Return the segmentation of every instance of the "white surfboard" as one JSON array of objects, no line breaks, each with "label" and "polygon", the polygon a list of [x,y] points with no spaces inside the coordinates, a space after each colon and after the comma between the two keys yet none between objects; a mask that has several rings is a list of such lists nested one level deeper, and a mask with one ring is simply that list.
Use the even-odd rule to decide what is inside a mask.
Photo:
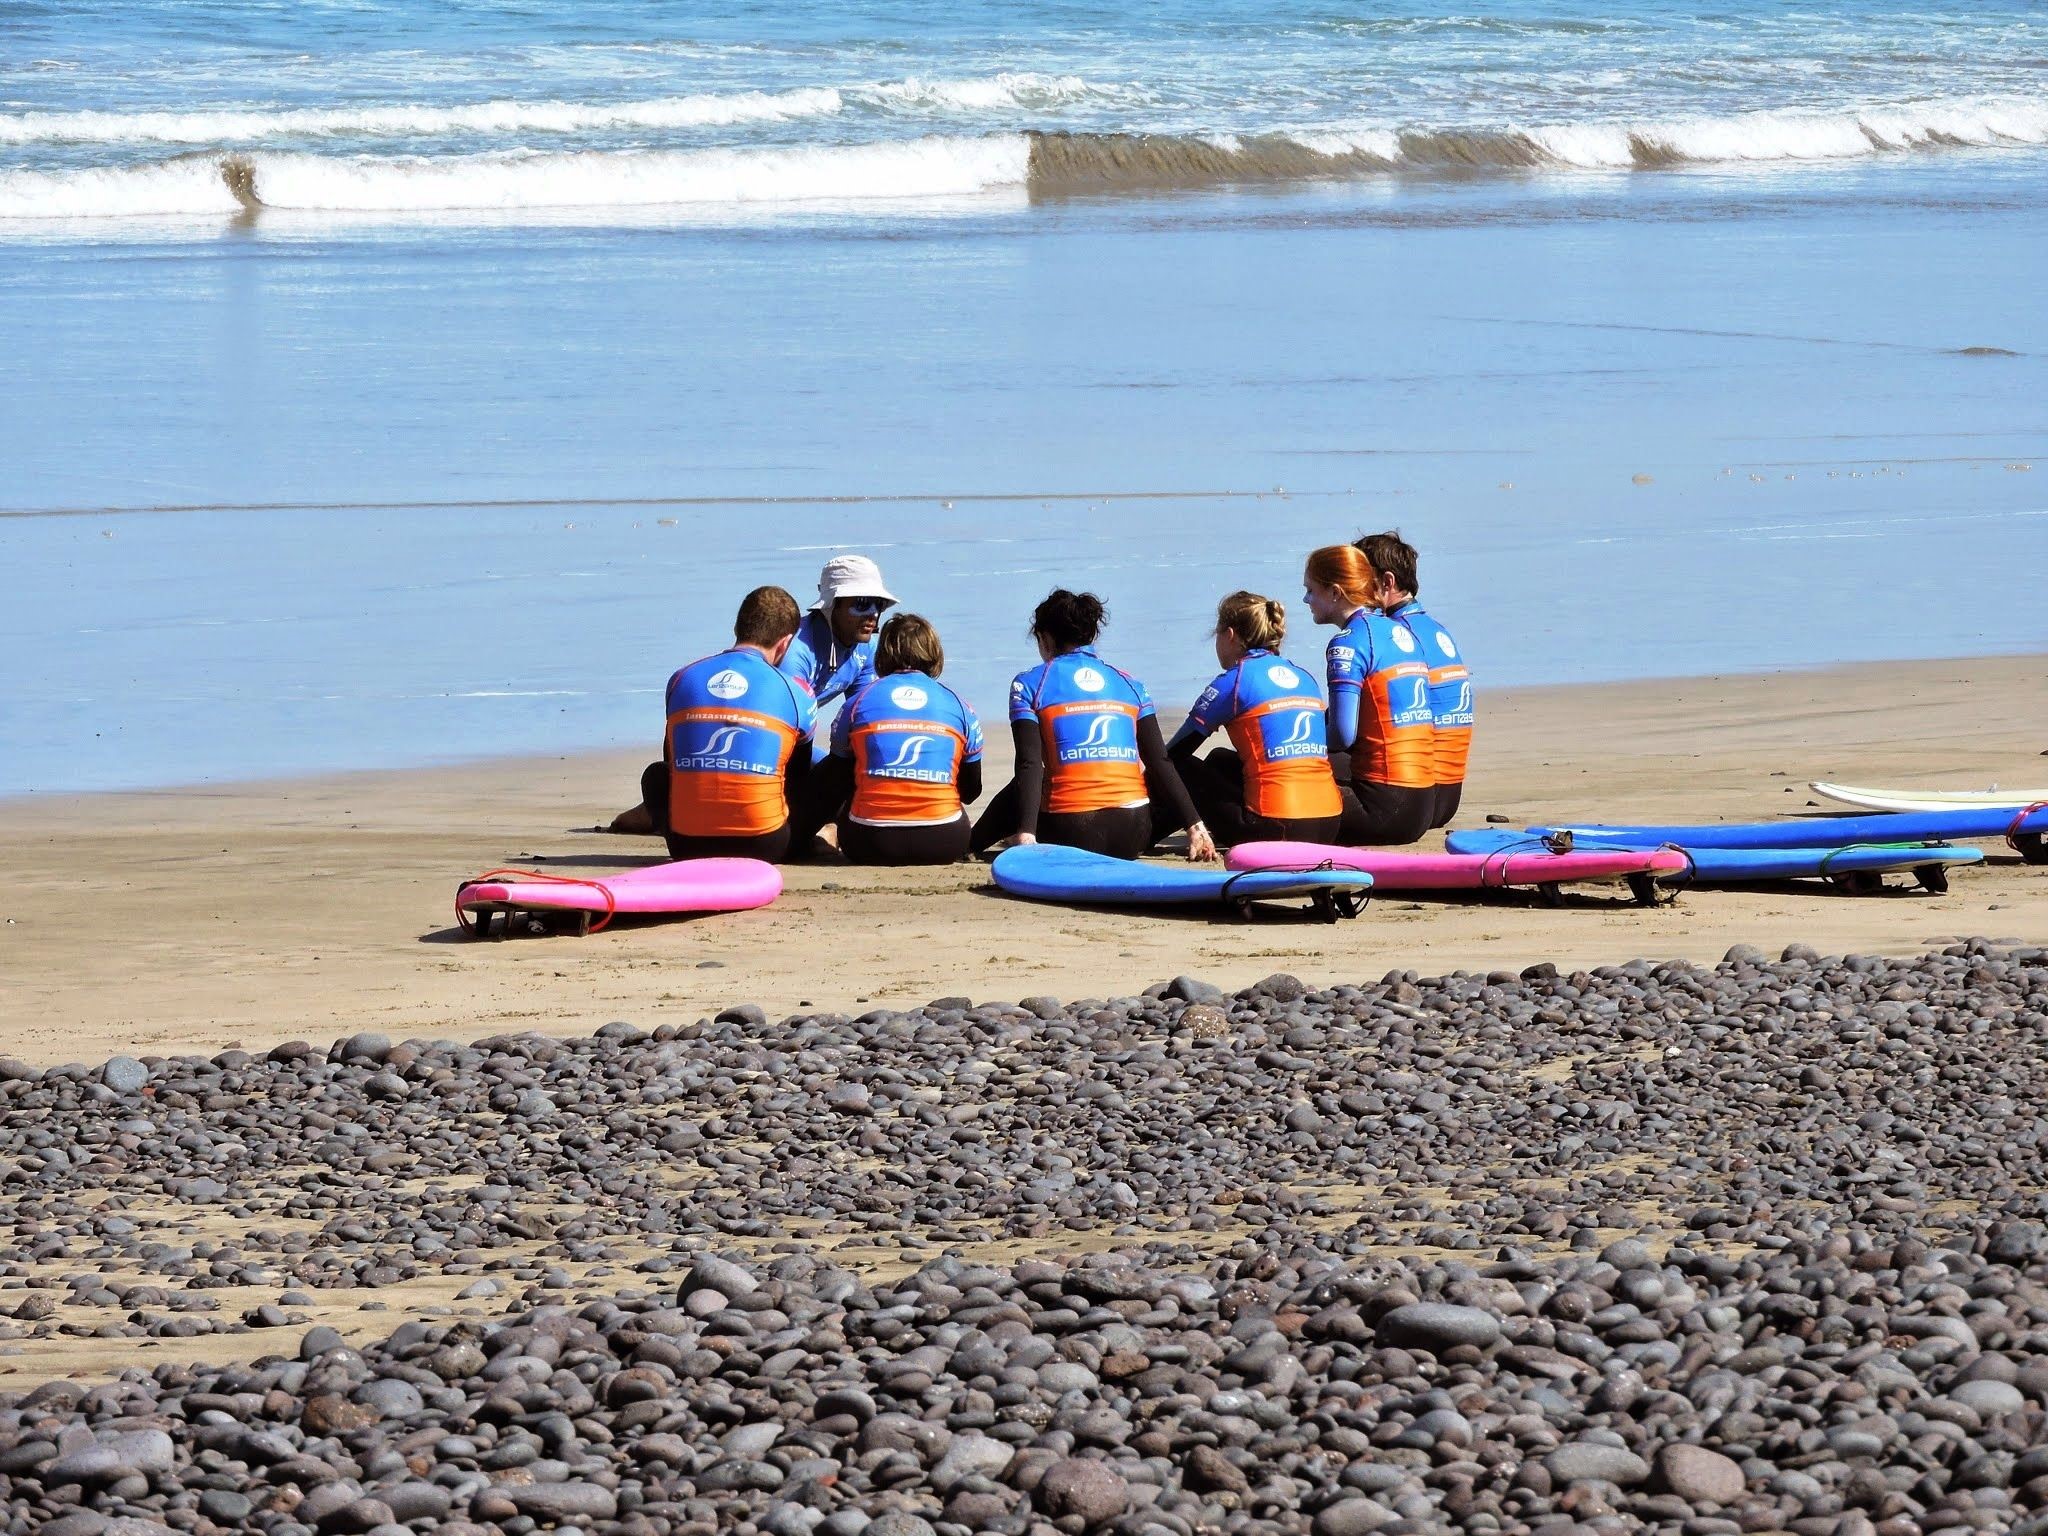
[{"label": "white surfboard", "polygon": [[1814,793],[1826,799],[1878,812],[1915,812],[1970,808],[2010,807],[2015,811],[2048,800],[2048,790],[2032,792],[1991,788],[1980,790],[1931,790],[1866,788],[1813,780],[1808,786]]}]

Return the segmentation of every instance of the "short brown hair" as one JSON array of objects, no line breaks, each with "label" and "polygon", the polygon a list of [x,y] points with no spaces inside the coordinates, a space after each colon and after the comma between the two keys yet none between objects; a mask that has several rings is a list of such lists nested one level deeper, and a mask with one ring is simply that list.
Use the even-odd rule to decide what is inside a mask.
[{"label": "short brown hair", "polygon": [[778,586],[762,586],[748,593],[740,607],[734,623],[735,643],[770,648],[798,631],[801,614],[796,598]]},{"label": "short brown hair", "polygon": [[1355,541],[1355,546],[1381,575],[1391,578],[1396,589],[1411,596],[1419,596],[1418,559],[1416,550],[1402,538],[1397,529],[1380,533],[1363,535]]},{"label": "short brown hair", "polygon": [[916,670],[936,679],[943,672],[944,654],[937,630],[928,620],[914,613],[900,613],[890,618],[882,627],[877,640],[874,661],[876,675],[881,676]]},{"label": "short brown hair", "polygon": [[1216,632],[1228,629],[1249,649],[1278,651],[1285,637],[1285,606],[1278,601],[1242,589],[1230,594],[1218,604]]}]

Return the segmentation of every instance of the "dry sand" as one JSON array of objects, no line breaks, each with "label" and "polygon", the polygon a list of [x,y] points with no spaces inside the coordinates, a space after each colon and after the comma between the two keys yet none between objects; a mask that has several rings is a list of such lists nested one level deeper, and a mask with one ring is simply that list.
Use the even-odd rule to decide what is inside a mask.
[{"label": "dry sand", "polygon": [[[1388,969],[1517,968],[1545,958],[1587,965],[1643,956],[1715,960],[1734,942],[1898,953],[1972,935],[2048,937],[2048,874],[1996,849],[1986,867],[1959,872],[1952,893],[1847,897],[1820,886],[1693,894],[1652,912],[1596,892],[1555,910],[1509,898],[1425,901],[1383,896],[1355,922],[1087,912],[1020,903],[995,893],[981,864],[912,872],[798,865],[779,904],[763,912],[627,925],[596,935],[469,943],[455,930],[450,899],[460,877],[504,864],[597,873],[659,858],[658,843],[585,832],[625,803],[644,751],[163,791],[0,802],[0,1051],[41,1063],[328,1039],[359,1030],[458,1039],[522,1029],[574,1034],[623,1017],[647,1027],[747,999],[777,1012],[912,1005],[935,997],[1118,996],[1185,972],[1233,988],[1282,969],[1319,983],[1377,977]],[[2040,657],[2007,657],[1485,694],[1462,825],[1497,811],[1519,824],[1550,819],[1747,819],[1808,809],[1807,778],[1959,786],[2048,784],[2048,674]]]}]

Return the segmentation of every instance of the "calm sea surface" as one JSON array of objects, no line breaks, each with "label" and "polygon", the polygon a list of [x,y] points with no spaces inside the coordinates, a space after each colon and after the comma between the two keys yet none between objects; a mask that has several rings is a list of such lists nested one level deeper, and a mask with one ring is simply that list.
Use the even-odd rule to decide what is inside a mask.
[{"label": "calm sea surface", "polygon": [[[1474,12],[1303,4],[723,6],[589,2],[0,4],[0,794],[182,782],[656,741],[667,670],[722,643],[739,593],[768,580],[807,596],[830,551],[862,548],[946,635],[953,681],[991,713],[1029,652],[1028,608],[1053,583],[1094,587],[1112,606],[1105,651],[1178,707],[1207,679],[1213,602],[1241,585],[1295,600],[1308,547],[1396,524],[1423,548],[1423,588],[1489,684],[1584,680],[2048,647],[2048,10],[2008,0],[1957,8],[1513,4]],[[1321,648],[1298,603],[1295,651]]]}]

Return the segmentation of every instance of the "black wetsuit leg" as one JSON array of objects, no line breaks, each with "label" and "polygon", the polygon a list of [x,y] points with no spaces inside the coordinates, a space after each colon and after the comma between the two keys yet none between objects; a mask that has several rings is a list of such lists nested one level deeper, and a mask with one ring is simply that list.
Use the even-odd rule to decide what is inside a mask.
[{"label": "black wetsuit leg", "polygon": [[753,836],[719,837],[690,837],[670,832],[665,835],[671,859],[690,859],[724,857],[752,858],[778,864],[788,861],[791,844],[791,828],[786,822],[769,832]]},{"label": "black wetsuit leg", "polygon": [[979,854],[1017,833],[1018,828],[1019,786],[1014,779],[995,793],[972,828],[970,843],[972,853]]},{"label": "black wetsuit leg", "polygon": [[[1342,817],[1302,818],[1276,818],[1252,812],[1245,805],[1243,763],[1236,751],[1220,748],[1200,758],[1188,752],[1175,755],[1175,764],[1200,816],[1221,849],[1256,841],[1295,841],[1329,843],[1337,841]],[[1170,819],[1155,807],[1153,829],[1160,837],[1170,830]]]},{"label": "black wetsuit leg", "polygon": [[1441,828],[1454,819],[1461,804],[1463,783],[1437,784],[1434,793],[1434,810],[1431,824],[1432,828]]},{"label": "black wetsuit leg", "polygon": [[1041,842],[1084,849],[1116,858],[1133,859],[1141,857],[1152,844],[1153,814],[1150,804],[1074,813],[1041,813],[1036,836]]},{"label": "black wetsuit leg", "polygon": [[854,767],[851,759],[833,755],[811,765],[801,792],[801,800],[791,799],[791,847],[796,857],[806,857],[816,835],[822,827],[839,819],[850,802],[854,787]]},{"label": "black wetsuit leg", "polygon": [[640,778],[641,799],[650,816],[654,829],[665,830],[668,826],[669,782],[667,764],[660,759],[645,767]]},{"label": "black wetsuit leg", "polygon": [[839,824],[841,850],[852,863],[884,866],[937,865],[957,862],[969,855],[970,823],[964,811],[959,818],[943,824],[878,826],[842,819]]},{"label": "black wetsuit leg", "polygon": [[1338,841],[1347,846],[1404,846],[1418,841],[1429,831],[1435,804],[1435,788],[1407,788],[1356,781],[1344,789],[1344,809]]}]

